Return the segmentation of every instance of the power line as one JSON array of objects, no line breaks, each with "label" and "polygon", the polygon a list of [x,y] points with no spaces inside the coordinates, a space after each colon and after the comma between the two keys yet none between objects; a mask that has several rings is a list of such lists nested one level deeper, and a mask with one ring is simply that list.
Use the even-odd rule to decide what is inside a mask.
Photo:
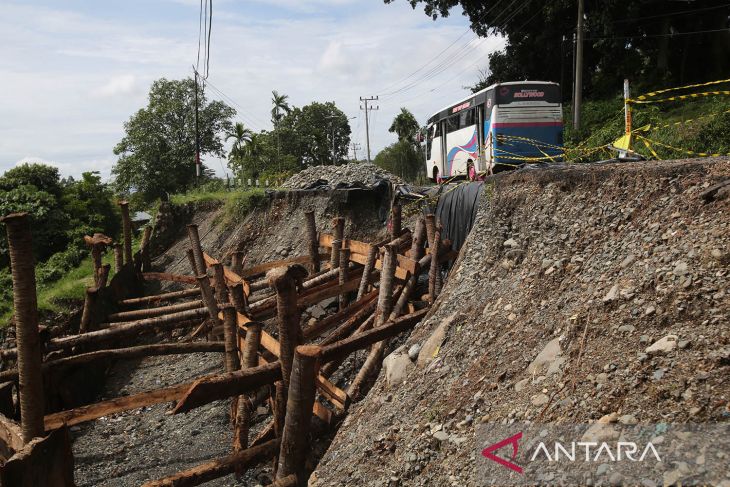
[{"label": "power line", "polygon": [[249,125],[256,130],[259,131],[263,124],[260,123],[260,120],[256,120],[254,116],[251,114],[248,116],[244,113],[245,111],[243,107],[235,100],[214,85],[207,79],[206,84],[215,91],[218,95],[223,97],[230,103],[237,107],[240,111],[238,113],[245,121],[245,123]]},{"label": "power line", "polygon": [[642,17],[628,18],[620,19],[611,21],[611,23],[615,23],[632,22],[642,20],[658,18],[662,18],[672,16],[686,14],[690,14],[729,7],[730,7],[730,4],[726,4],[722,5],[681,11],[654,15]]},{"label": "power line", "polygon": [[730,28],[722,28],[724,29],[703,30],[699,31],[685,32],[681,32],[662,34],[649,34],[633,36],[617,36],[595,37],[589,37],[583,39],[585,40],[602,40],[625,39],[653,38],[660,37],[669,37],[699,34],[721,32],[730,32]]}]

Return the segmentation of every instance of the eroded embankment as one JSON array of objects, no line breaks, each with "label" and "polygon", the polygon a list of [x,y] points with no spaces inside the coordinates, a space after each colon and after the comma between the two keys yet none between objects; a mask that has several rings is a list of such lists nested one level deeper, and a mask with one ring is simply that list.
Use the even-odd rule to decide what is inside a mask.
[{"label": "eroded embankment", "polygon": [[[382,193],[348,192],[296,193],[266,201],[239,220],[231,217],[223,206],[216,204],[167,208],[155,233],[160,248],[168,247],[153,262],[154,270],[179,274],[191,274],[185,252],[191,247],[186,230],[186,223],[198,224],[203,249],[212,256],[226,261],[231,251],[242,250],[248,254],[247,265],[307,254],[304,210],[314,210],[319,231],[331,232],[331,219],[336,216],[346,216],[347,222],[346,235],[363,240],[378,240],[384,238],[383,205],[387,208],[388,200]],[[72,428],[76,483],[80,486],[135,486],[228,454],[231,450],[232,440],[228,401],[216,401],[187,414],[170,416],[171,404],[160,404],[102,418]],[[116,363],[111,367],[101,399],[137,393],[190,381],[202,375],[223,372],[223,355],[218,353],[162,356]],[[271,464],[267,463],[249,471],[239,479],[229,476],[205,485],[247,485],[268,484],[271,480]],[[253,435],[261,428],[268,414],[267,407],[261,407],[254,416]],[[183,332],[177,331],[173,336],[157,337],[172,341],[182,339]]]},{"label": "eroded embankment", "polygon": [[[318,486],[363,485],[476,485],[473,460],[484,445],[475,445],[474,431],[476,423],[521,420],[552,422],[588,422],[613,413],[623,422],[726,422],[730,414],[730,353],[728,319],[730,312],[730,198],[727,187],[712,197],[702,197],[707,188],[730,177],[730,159],[709,159],[671,162],[582,166],[501,175],[488,182],[474,228],[430,317],[415,328],[404,350],[421,345],[418,361],[392,360],[391,377],[403,375],[403,383],[388,384],[383,373],[366,399],[353,407],[309,483]],[[677,336],[664,352],[646,349],[668,335]],[[558,352],[543,364],[532,363],[545,348]]]}]

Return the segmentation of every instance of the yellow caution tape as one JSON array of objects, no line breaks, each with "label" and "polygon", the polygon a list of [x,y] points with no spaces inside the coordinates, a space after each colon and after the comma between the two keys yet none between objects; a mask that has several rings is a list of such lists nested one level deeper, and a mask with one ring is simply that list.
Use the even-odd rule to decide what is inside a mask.
[{"label": "yellow caution tape", "polygon": [[650,97],[653,97],[657,95],[673,91],[709,86],[726,83],[730,83],[730,79],[723,79],[725,80],[720,80],[702,83],[683,86],[679,87],[675,87],[669,88],[647,93],[636,98],[636,100],[644,100]]},{"label": "yellow caution tape", "polygon": [[696,93],[685,95],[680,95],[656,100],[636,99],[625,99],[626,103],[633,104],[651,104],[683,100],[703,97],[714,96],[725,96],[730,95],[730,90],[723,90],[721,91],[716,91]]},{"label": "yellow caution tape", "polygon": [[[636,134],[636,137],[645,142],[659,146],[679,152],[685,153],[689,155],[693,155],[701,157],[711,157],[730,156],[730,153],[716,153],[698,152],[669,145],[655,140],[644,137],[640,135]],[[652,154],[656,155],[655,153]]]},{"label": "yellow caution tape", "polygon": [[723,111],[697,117],[693,119],[681,120],[676,122],[668,123],[662,125],[652,126],[651,124],[640,127],[634,130],[633,132],[647,132],[651,130],[656,130],[683,125],[686,125],[716,117],[721,115],[730,113],[730,109]]},{"label": "yellow caution tape", "polygon": [[641,137],[639,137],[642,141],[646,147],[657,160],[661,159],[660,158],[656,152],[654,150],[650,144],[645,138]]}]

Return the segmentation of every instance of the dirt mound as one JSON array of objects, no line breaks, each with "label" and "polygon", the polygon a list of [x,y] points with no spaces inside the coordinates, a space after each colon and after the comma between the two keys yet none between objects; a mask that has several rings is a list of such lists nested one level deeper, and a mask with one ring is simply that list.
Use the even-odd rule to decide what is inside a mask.
[{"label": "dirt mound", "polygon": [[380,181],[385,180],[394,184],[403,184],[402,180],[391,173],[371,163],[350,163],[345,165],[335,166],[315,166],[309,167],[292,176],[282,186],[291,189],[302,189],[307,188],[315,184],[320,180],[324,180],[333,188],[343,184],[346,185],[361,184],[367,186],[372,186],[377,185]]},{"label": "dirt mound", "polygon": [[[474,228],[430,317],[417,326],[405,346],[393,353],[413,360],[386,359],[386,368],[366,399],[353,407],[309,483],[316,486],[353,485],[478,485],[474,469],[477,452],[486,445],[475,444],[475,426],[481,422],[591,422],[611,413],[622,422],[716,422],[730,419],[730,332],[727,325],[730,312],[730,198],[721,191],[708,196],[707,188],[730,177],[730,159],[708,159],[672,162],[597,165],[499,175],[487,182]],[[387,384],[386,377],[402,376],[403,382]]]}]

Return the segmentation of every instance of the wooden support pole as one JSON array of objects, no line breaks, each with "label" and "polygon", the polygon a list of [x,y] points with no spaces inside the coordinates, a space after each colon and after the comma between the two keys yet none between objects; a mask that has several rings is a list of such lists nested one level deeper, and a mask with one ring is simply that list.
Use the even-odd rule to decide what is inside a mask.
[{"label": "wooden support pole", "polygon": [[239,280],[239,282],[229,287],[231,301],[235,307],[238,313],[244,314],[248,314],[248,300],[245,294],[243,282]]},{"label": "wooden support pole", "polygon": [[178,312],[200,308],[206,305],[203,300],[196,300],[177,304],[122,312],[110,314],[107,319],[109,323],[116,322],[125,322],[165,315]]},{"label": "wooden support pole", "polygon": [[429,299],[431,303],[434,303],[439,291],[437,282],[439,273],[439,252],[441,233],[441,227],[439,224],[435,230],[434,237],[435,246],[431,247],[432,257],[430,265],[429,278]]},{"label": "wooden support pole", "polygon": [[187,249],[186,253],[193,275],[197,276],[203,273],[198,267],[195,259],[194,252],[192,249]]},{"label": "wooden support pole", "polygon": [[[271,395],[271,408],[273,415],[273,433],[274,437],[280,439],[282,438],[286,415],[287,393],[286,387],[282,381],[277,381],[270,387]],[[278,454],[274,460],[273,471],[274,469],[274,477],[278,468]]]},{"label": "wooden support pole", "polygon": [[425,220],[427,243],[430,251],[434,246],[434,239],[436,223],[436,218],[434,214],[428,214],[425,216]]},{"label": "wooden support pole", "polygon": [[320,362],[321,347],[313,345],[303,345],[296,348],[288,394],[284,429],[282,435],[276,479],[280,480],[291,475],[297,475],[300,485],[305,485],[305,460],[309,443],[309,433],[312,411],[315,398],[316,386],[315,380],[318,374]]},{"label": "wooden support pole", "polygon": [[212,321],[211,329],[213,329],[222,326],[222,323],[218,315],[219,310],[207,273],[196,277],[197,282],[206,307],[209,313],[209,316]]},{"label": "wooden support pole", "polygon": [[[42,370],[44,374],[55,368],[83,365],[103,360],[121,360],[152,356],[210,352],[224,352],[224,342],[193,342],[191,343],[172,343],[145,345],[115,349],[100,350],[49,361],[42,363]],[[0,383],[7,381],[18,381],[18,369],[11,369],[0,372]]]},{"label": "wooden support pole", "polygon": [[98,287],[102,288],[107,286],[109,276],[111,268],[111,264],[105,264],[101,267],[100,271],[98,283]]},{"label": "wooden support pole", "polygon": [[[253,405],[251,399],[246,395],[238,396],[237,409],[234,416],[234,432],[233,447],[234,451],[240,451],[246,449],[248,445],[249,425],[253,411]],[[262,327],[261,323],[256,322],[252,322],[248,324],[246,336],[245,346],[242,352],[241,370],[255,367],[258,363],[258,349],[260,345]]]},{"label": "wooden support pole", "polygon": [[143,231],[143,234],[140,245],[140,249],[142,261],[142,272],[149,272],[151,269],[151,259],[149,245],[152,229],[151,225],[146,225]]},{"label": "wooden support pole", "polygon": [[95,322],[94,309],[97,301],[98,293],[98,289],[95,287],[90,287],[86,289],[83,310],[79,330],[80,333],[86,333],[90,331],[94,328]]},{"label": "wooden support pole", "polygon": [[333,233],[332,250],[330,258],[330,268],[333,269],[339,267],[340,259],[340,248],[341,250],[344,236],[345,219],[342,217],[335,217],[332,221]]},{"label": "wooden support pole", "polygon": [[200,289],[196,287],[196,288],[153,295],[145,296],[137,298],[131,298],[120,301],[119,304],[122,306],[149,305],[157,304],[161,302],[168,301],[180,298],[193,297],[200,297],[201,295]]},{"label": "wooden support pole", "polygon": [[121,209],[123,228],[123,240],[124,262],[126,264],[130,264],[133,262],[132,247],[132,236],[131,221],[129,213],[129,206],[128,202],[123,200],[118,203]]},{"label": "wooden support pole", "polygon": [[27,213],[14,213],[0,219],[6,226],[7,238],[13,286],[13,300],[17,346],[18,350],[17,357],[19,376],[19,387],[22,439],[26,443],[44,434],[43,418],[45,405],[44,401],[41,362],[42,358],[40,345],[35,274],[30,218]]},{"label": "wooden support pole", "polygon": [[370,283],[371,278],[374,267],[378,257],[379,252],[379,248],[373,244],[370,248],[364,268],[358,291],[357,298],[355,299],[360,300],[364,296]]},{"label": "wooden support pole", "polygon": [[298,484],[298,480],[296,475],[291,475],[275,481],[266,487],[296,487]]},{"label": "wooden support pole", "polygon": [[242,451],[236,452],[226,457],[216,459],[161,479],[147,482],[142,487],[185,487],[199,485],[218,478],[234,473],[237,469],[242,470],[263,462],[273,457],[281,447],[278,439],[272,439],[260,445]]},{"label": "wooden support pole", "polygon": [[320,271],[319,242],[319,238],[317,233],[315,217],[315,213],[313,210],[305,211],[305,216],[308,239],[308,249],[311,262],[310,262],[313,274]]},{"label": "wooden support pole", "polygon": [[215,295],[217,300],[221,305],[226,303],[229,301],[228,294],[228,288],[226,283],[223,264],[219,262],[212,265],[213,272],[215,285]]},{"label": "wooden support pole", "polygon": [[201,243],[199,235],[198,226],[194,224],[190,224],[187,226],[190,243],[193,253],[197,271],[195,275],[205,274],[207,268],[203,254]]},{"label": "wooden support pole", "polygon": [[[340,357],[325,364],[321,369],[321,375],[326,378],[328,378],[332,376],[344,361],[346,357]],[[372,328],[374,321],[374,316],[372,313],[367,319],[360,324],[352,334],[353,336],[358,335]],[[338,341],[336,340],[326,343],[323,339],[321,346],[329,345]],[[347,338],[344,337],[340,339]]]},{"label": "wooden support pole", "polygon": [[102,245],[96,243],[91,245],[91,252],[92,260],[94,271],[94,282],[96,287],[100,287],[99,282],[101,272],[102,264]]},{"label": "wooden support pole", "polygon": [[395,202],[391,208],[391,227],[390,231],[391,239],[396,239],[401,235],[402,227],[402,208],[400,203]]},{"label": "wooden support pole", "polygon": [[231,269],[234,273],[239,275],[242,273],[246,255],[243,251],[233,251],[231,259]]},{"label": "wooden support pole", "polygon": [[233,372],[240,369],[240,365],[236,340],[237,336],[237,313],[233,304],[224,304],[221,308],[223,315],[223,323],[225,350],[225,370],[228,372]]},{"label": "wooden support pole", "polygon": [[[389,318],[391,321],[401,315],[407,303],[409,298],[417,286],[419,272],[418,272],[409,278],[395,305],[394,306]],[[431,260],[431,254],[421,257],[419,264],[419,269],[428,268]]]},{"label": "wooden support pole", "polygon": [[315,339],[320,336],[333,327],[359,313],[364,308],[369,309],[371,314],[374,309],[378,292],[373,291],[351,305],[346,309],[338,312],[332,315],[319,320],[310,326],[303,330],[303,337],[305,341],[310,341]]},{"label": "wooden support pole", "polygon": [[[350,256],[350,248],[343,248],[340,253],[339,280],[339,285],[344,286],[348,279],[348,275]],[[339,310],[342,310],[346,308],[348,304],[348,292],[344,292],[339,295]]]},{"label": "wooden support pole", "polygon": [[413,236],[412,244],[410,253],[410,257],[412,260],[419,261],[424,254],[424,248],[426,241],[426,230],[424,218],[421,215],[417,220]]},{"label": "wooden support pole", "polygon": [[115,274],[120,272],[123,266],[123,248],[121,244],[117,243],[113,244],[114,260],[114,266]]},{"label": "wooden support pole", "polygon": [[321,347],[336,342],[345,338],[351,334],[353,330],[372,315],[376,306],[376,301],[373,300],[354,315],[343,323],[320,342]]},{"label": "wooden support pole", "polygon": [[289,387],[289,377],[294,356],[294,351],[299,342],[300,331],[299,327],[300,317],[300,311],[297,304],[296,282],[287,270],[283,272],[279,270],[270,275],[270,284],[276,291],[276,303],[280,348],[280,355],[279,359],[281,363],[282,375],[285,386]]}]

